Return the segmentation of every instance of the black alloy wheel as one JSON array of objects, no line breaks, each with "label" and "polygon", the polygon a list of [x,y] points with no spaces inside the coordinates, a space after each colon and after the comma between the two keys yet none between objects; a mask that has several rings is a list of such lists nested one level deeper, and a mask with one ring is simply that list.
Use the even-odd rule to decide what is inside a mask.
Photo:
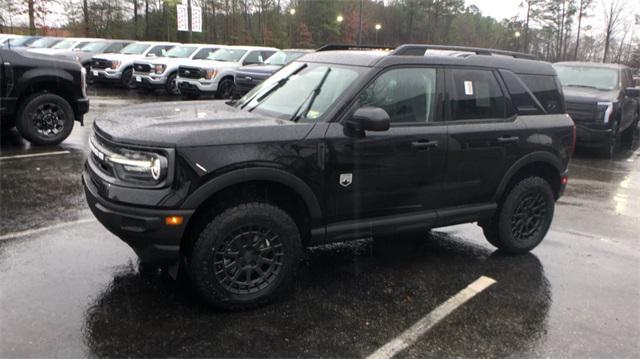
[{"label": "black alloy wheel", "polygon": [[235,83],[230,79],[227,78],[222,80],[218,86],[217,93],[219,99],[231,99],[235,91]]},{"label": "black alloy wheel", "polygon": [[518,241],[527,241],[541,229],[544,224],[547,214],[546,205],[547,205],[541,193],[537,191],[532,191],[528,193],[525,193],[516,207],[511,218],[511,227],[514,238]]},{"label": "black alloy wheel", "polygon": [[16,126],[20,134],[29,141],[37,145],[54,145],[59,143],[68,137],[72,130],[75,118],[73,110],[67,100],[53,93],[37,93],[26,99],[22,104],[16,122]]}]

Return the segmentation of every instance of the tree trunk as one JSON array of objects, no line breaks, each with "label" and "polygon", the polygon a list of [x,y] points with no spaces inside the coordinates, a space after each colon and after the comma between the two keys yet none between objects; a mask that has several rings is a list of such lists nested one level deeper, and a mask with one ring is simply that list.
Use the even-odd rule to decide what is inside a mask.
[{"label": "tree trunk", "polygon": [[525,25],[525,31],[523,48],[523,52],[528,53],[529,41],[529,24],[530,20],[531,4],[531,0],[527,0],[527,9]]},{"label": "tree trunk", "polygon": [[29,29],[30,35],[36,35],[35,18],[34,4],[34,0],[28,0],[28,11],[29,25]]},{"label": "tree trunk", "polygon": [[134,20],[134,39],[138,40],[138,0],[133,0]]},{"label": "tree trunk", "polygon": [[[145,0],[145,40],[149,40],[149,0]],[[164,5],[163,8],[163,15],[165,18],[165,22],[167,21],[166,10]],[[168,21],[167,23],[167,30],[168,28]],[[168,30],[167,32],[167,37],[168,35]]]},{"label": "tree trunk", "polygon": [[89,15],[88,0],[83,0],[83,17],[84,35],[85,37],[89,37]]},{"label": "tree trunk", "polygon": [[578,10],[578,22],[577,27],[576,44],[573,57],[574,60],[577,60],[578,53],[579,49],[580,39],[581,26],[581,22],[584,10],[583,9],[583,1],[585,0],[580,0],[580,2]]}]

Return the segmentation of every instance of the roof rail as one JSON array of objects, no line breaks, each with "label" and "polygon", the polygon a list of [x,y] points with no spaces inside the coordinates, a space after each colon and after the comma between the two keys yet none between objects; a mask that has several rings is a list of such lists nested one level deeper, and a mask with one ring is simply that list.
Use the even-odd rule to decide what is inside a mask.
[{"label": "roof rail", "polygon": [[436,45],[410,44],[406,44],[398,47],[393,51],[391,55],[423,56],[427,50],[439,50],[452,51],[471,52],[480,55],[486,55],[490,56],[494,54],[499,55],[512,56],[510,57],[519,58],[537,60],[537,56],[529,54],[517,52],[503,50],[458,46]]},{"label": "roof rail", "polygon": [[317,49],[316,52],[326,51],[343,50],[381,50],[390,51],[394,49],[393,47],[388,47],[376,45],[364,45],[342,44],[327,44]]}]

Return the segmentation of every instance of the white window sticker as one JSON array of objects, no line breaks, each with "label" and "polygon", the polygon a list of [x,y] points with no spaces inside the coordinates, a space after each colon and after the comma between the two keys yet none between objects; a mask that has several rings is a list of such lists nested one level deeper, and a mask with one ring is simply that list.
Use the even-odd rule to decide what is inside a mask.
[{"label": "white window sticker", "polygon": [[474,94],[473,87],[473,82],[471,81],[464,81],[464,87],[465,95],[471,96]]}]

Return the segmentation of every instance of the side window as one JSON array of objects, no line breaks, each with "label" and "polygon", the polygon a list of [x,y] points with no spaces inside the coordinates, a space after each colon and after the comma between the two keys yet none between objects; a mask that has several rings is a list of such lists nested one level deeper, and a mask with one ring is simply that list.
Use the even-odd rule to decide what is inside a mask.
[{"label": "side window", "polygon": [[269,50],[265,51],[262,51],[262,53],[263,61],[268,59],[270,57],[275,53],[275,51]]},{"label": "side window", "polygon": [[560,85],[555,76],[535,75],[528,75],[520,74],[518,75],[535,96],[549,114],[553,114],[564,113],[564,103]]},{"label": "side window", "polygon": [[195,55],[194,55],[193,59],[198,60],[207,58],[217,50],[216,48],[203,48]]},{"label": "side window", "polygon": [[104,52],[107,53],[116,53],[120,51],[124,46],[123,45],[125,44],[121,43],[112,43],[106,48]]},{"label": "side window", "polygon": [[164,56],[168,49],[172,48],[174,46],[170,46],[162,45],[161,46],[157,46],[153,48],[149,51],[149,54],[153,54],[159,57]]},{"label": "side window", "polygon": [[505,100],[501,89],[493,72],[488,70],[462,69],[452,69],[450,72],[451,84],[449,96],[452,114],[452,120],[490,119],[505,118]]},{"label": "side window", "polygon": [[509,93],[511,98],[512,104],[519,115],[531,115],[544,114],[541,104],[537,101],[532,93],[526,86],[513,72],[505,70],[499,70]]},{"label": "side window", "polygon": [[436,68],[405,68],[389,70],[380,76],[362,92],[359,99],[361,106],[371,106],[383,108],[389,115],[392,123],[424,123],[434,121],[436,109],[437,75]]},{"label": "side window", "polygon": [[260,51],[251,51],[246,57],[243,63],[245,65],[254,64],[258,64],[263,62],[262,52]]}]

